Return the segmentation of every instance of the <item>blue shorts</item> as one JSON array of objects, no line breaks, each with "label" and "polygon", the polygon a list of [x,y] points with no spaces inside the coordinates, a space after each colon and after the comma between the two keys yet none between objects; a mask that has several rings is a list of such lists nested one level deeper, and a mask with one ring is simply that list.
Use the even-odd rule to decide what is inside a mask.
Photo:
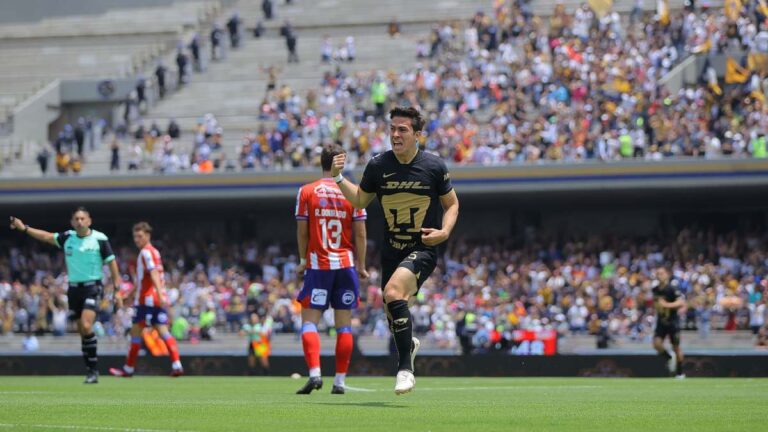
[{"label": "blue shorts", "polygon": [[133,324],[140,323],[146,325],[167,325],[169,320],[165,309],[158,307],[139,305],[136,310],[136,314],[133,318]]},{"label": "blue shorts", "polygon": [[357,308],[359,301],[359,280],[354,266],[345,269],[325,270],[306,269],[304,276],[304,283],[302,289],[297,298],[304,308],[326,310],[329,306],[336,310],[348,310]]}]

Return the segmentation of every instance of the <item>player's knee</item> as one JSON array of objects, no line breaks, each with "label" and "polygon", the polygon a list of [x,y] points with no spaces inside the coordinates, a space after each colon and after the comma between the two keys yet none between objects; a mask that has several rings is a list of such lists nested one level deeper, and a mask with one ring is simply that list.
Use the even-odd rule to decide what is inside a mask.
[{"label": "player's knee", "polygon": [[80,327],[82,336],[83,335],[87,335],[92,333],[93,331],[93,324],[89,322],[85,321],[82,321]]},{"label": "player's knee", "polygon": [[403,286],[396,282],[389,282],[386,286],[384,290],[384,298],[387,303],[394,301],[401,300],[407,300],[407,296],[405,294],[405,290]]}]

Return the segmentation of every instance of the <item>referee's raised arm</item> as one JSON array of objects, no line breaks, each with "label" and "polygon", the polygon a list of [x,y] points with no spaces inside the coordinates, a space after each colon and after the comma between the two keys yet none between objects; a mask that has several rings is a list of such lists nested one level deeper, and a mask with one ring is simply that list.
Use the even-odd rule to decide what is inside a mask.
[{"label": "referee's raised arm", "polygon": [[33,228],[26,224],[20,219],[10,215],[10,229],[24,232],[34,239],[46,243],[59,247],[60,246],[57,242],[54,234],[40,229]]}]

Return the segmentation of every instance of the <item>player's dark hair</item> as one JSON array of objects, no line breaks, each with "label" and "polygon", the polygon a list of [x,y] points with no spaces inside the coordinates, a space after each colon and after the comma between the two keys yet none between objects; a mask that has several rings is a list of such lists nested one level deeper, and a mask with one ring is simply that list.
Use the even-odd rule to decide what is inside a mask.
[{"label": "player's dark hair", "polygon": [[340,145],[333,143],[335,144],[325,144],[322,149],[321,156],[321,164],[323,171],[330,171],[333,163],[333,159],[336,155],[345,153],[345,151]]},{"label": "player's dark hair", "polygon": [[83,212],[90,217],[90,212],[83,206],[78,206],[72,213],[73,218],[75,214],[79,212]]},{"label": "player's dark hair", "polygon": [[136,223],[133,227],[133,231],[142,231],[148,234],[152,234],[152,228],[149,223],[143,221]]},{"label": "player's dark hair", "polygon": [[422,130],[425,124],[425,120],[417,109],[412,107],[408,107],[400,106],[392,109],[389,114],[391,119],[398,117],[403,117],[411,119],[412,127],[414,132],[418,132]]}]

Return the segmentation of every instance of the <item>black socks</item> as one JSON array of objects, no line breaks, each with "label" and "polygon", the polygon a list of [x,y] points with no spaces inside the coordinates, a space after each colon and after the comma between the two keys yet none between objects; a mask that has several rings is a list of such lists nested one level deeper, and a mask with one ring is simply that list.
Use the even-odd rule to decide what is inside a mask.
[{"label": "black socks", "polygon": [[386,304],[392,320],[391,325],[392,334],[397,348],[399,357],[398,370],[404,370],[413,371],[413,367],[411,359],[412,335],[412,322],[407,300],[396,300]]},{"label": "black socks", "polygon": [[91,370],[96,370],[98,361],[97,354],[97,338],[95,334],[91,333],[92,334],[82,336],[81,343],[83,357],[86,367]]}]

